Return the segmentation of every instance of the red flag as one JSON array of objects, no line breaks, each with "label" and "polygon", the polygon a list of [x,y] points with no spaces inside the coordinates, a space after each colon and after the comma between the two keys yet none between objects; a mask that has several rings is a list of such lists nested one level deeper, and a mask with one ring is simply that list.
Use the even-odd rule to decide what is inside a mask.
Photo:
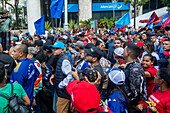
[{"label": "red flag", "polygon": [[170,24],[170,15],[163,23],[161,27],[161,29],[163,29],[168,25]]},{"label": "red flag", "polygon": [[159,19],[155,12],[153,12],[148,21],[147,25],[144,27],[146,27],[150,24],[158,20],[159,20]]}]

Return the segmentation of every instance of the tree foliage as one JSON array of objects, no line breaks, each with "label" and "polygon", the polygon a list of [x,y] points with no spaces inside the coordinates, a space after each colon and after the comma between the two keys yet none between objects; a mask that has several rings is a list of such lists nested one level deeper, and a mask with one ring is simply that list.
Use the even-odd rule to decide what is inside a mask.
[{"label": "tree foliage", "polygon": [[[137,16],[138,16],[141,6],[145,5],[149,0],[136,0],[136,10]],[[133,8],[134,8],[134,0],[123,0],[124,4],[130,3]],[[168,1],[169,0],[167,0],[167,1]],[[134,11],[134,10],[133,9],[133,11]]]},{"label": "tree foliage", "polygon": [[161,0],[163,4],[164,4],[168,7],[168,11],[170,11],[170,0]]},{"label": "tree foliage", "polygon": [[16,21],[16,25],[18,28],[18,18],[19,20],[18,15],[18,10],[19,0],[15,0],[15,2],[13,6],[10,2],[10,0],[4,0],[5,4],[6,4],[12,7],[15,13]]}]

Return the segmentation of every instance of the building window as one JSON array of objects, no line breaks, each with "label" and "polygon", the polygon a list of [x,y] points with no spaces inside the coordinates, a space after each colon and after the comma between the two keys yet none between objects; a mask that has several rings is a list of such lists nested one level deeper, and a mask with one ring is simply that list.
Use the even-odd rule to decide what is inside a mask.
[{"label": "building window", "polygon": [[79,20],[78,13],[68,13],[68,21],[72,20],[70,19],[75,20],[75,22],[76,24]]},{"label": "building window", "polygon": [[143,14],[148,12],[161,8],[166,6],[160,1],[162,0],[149,0],[143,7]]},{"label": "building window", "polygon": [[78,0],[68,0],[68,4],[78,4]]},{"label": "building window", "polygon": [[112,11],[108,11],[106,12],[92,12],[92,18],[96,19],[100,19],[98,18],[103,19],[104,17],[109,18],[113,17],[113,12]]},{"label": "building window", "polygon": [[[100,19],[98,18],[103,19],[105,17],[109,19],[112,17],[113,17],[113,11],[109,11],[97,12],[96,11],[94,12],[93,10],[92,14],[92,18],[96,19]],[[118,20],[120,18],[127,13],[129,11],[124,10],[126,11],[117,11],[119,10],[115,11],[115,15]]]},{"label": "building window", "polygon": [[111,3],[113,1],[111,0],[92,0],[92,3]]}]

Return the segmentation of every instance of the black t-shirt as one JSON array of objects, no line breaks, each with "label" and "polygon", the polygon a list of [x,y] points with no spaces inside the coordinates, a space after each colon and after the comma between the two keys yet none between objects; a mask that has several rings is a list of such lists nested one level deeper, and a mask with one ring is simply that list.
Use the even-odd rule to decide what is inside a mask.
[{"label": "black t-shirt", "polygon": [[47,64],[51,65],[54,69],[54,73],[55,72],[57,60],[57,57],[54,55],[50,55],[52,56],[48,57],[47,62]]},{"label": "black t-shirt", "polygon": [[103,84],[104,76],[104,74],[102,66],[100,64],[95,66],[94,67],[93,69],[99,72],[102,77],[101,79],[101,83],[98,89],[99,92],[101,92]]},{"label": "black t-shirt", "polygon": [[9,83],[10,77],[11,74],[16,65],[15,61],[14,60],[11,56],[7,54],[2,54],[4,53],[0,52],[0,62],[4,64],[5,69],[7,70],[7,76],[8,74],[7,78],[8,76],[7,83]]},{"label": "black t-shirt", "polygon": [[41,64],[46,61],[47,58],[43,52],[43,50],[41,50],[37,53],[36,58]]}]

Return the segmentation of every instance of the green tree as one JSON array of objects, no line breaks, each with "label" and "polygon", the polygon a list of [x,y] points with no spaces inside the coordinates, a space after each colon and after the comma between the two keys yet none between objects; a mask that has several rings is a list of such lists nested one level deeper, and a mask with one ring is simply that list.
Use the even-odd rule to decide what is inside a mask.
[{"label": "green tree", "polygon": [[15,13],[16,21],[16,25],[18,29],[18,22],[19,18],[18,11],[19,0],[15,0],[15,2],[13,6],[10,2],[10,0],[4,0],[5,4],[6,4],[12,7]]},{"label": "green tree", "polygon": [[[137,17],[139,14],[140,8],[148,2],[150,0],[136,0],[136,13]],[[132,5],[134,9],[134,0],[123,0],[124,2],[124,4],[130,3],[131,7]],[[132,10],[132,14],[134,11],[135,10]],[[166,0],[168,1],[170,0]]]},{"label": "green tree", "polygon": [[168,11],[170,11],[170,1],[168,0],[161,0],[163,4],[164,4],[168,7]]}]

